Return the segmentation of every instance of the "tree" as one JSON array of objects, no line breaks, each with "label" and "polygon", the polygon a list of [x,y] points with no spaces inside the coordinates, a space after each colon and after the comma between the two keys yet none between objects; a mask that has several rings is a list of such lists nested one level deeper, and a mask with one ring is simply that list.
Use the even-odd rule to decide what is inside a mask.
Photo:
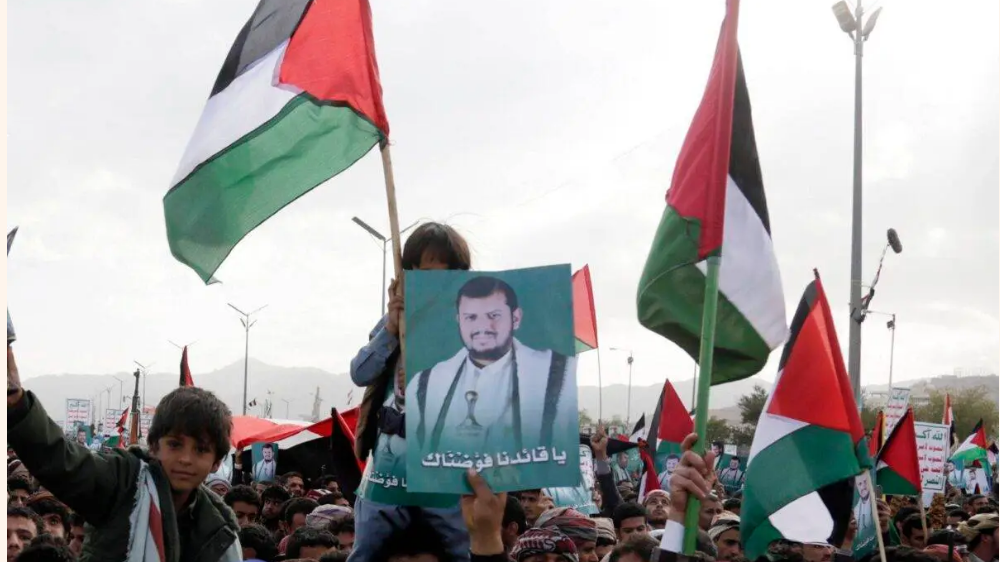
[{"label": "tree", "polygon": [[741,420],[742,424],[751,425],[755,428],[768,398],[768,394],[767,390],[759,385],[755,385],[751,393],[741,397],[738,402],[738,406],[740,410]]},{"label": "tree", "polygon": [[710,443],[717,441],[725,443],[729,443],[731,430],[726,420],[711,416],[707,423],[707,442]]},{"label": "tree", "polygon": [[[958,441],[964,440],[971,432],[980,419],[983,420],[986,436],[997,436],[998,406],[988,389],[984,385],[979,387],[959,390],[951,393],[951,399]],[[928,402],[913,406],[914,418],[918,421],[933,423],[941,423],[943,418],[944,404],[947,391],[939,390],[930,390]]]},{"label": "tree", "polygon": [[595,425],[593,418],[589,414],[586,409],[579,411],[579,427],[581,431],[585,429],[589,429],[594,427]]}]

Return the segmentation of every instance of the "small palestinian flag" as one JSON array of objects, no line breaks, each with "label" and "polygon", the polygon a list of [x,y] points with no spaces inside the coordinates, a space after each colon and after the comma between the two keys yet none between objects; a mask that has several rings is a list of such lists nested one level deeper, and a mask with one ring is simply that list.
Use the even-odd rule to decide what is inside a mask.
[{"label": "small palestinian flag", "polygon": [[192,268],[206,283],[241,239],[288,204],[348,168],[389,135],[373,41],[371,13],[368,0],[261,0],[252,16],[239,33],[221,70],[164,201],[168,242],[175,258]]},{"label": "small palestinian flag", "polygon": [[949,427],[949,447],[953,447],[957,439],[954,416],[951,401],[950,393],[947,393],[945,397],[943,418],[942,419],[942,424]]},{"label": "small palestinian flag", "polygon": [[885,419],[884,411],[879,410],[876,415],[875,423],[871,433],[871,438],[868,440],[869,444],[869,456],[873,458],[877,455],[879,449],[882,445],[884,441]]},{"label": "small palestinian flag", "polygon": [[188,363],[188,351],[187,346],[184,346],[180,365],[180,369],[179,386],[194,386],[193,380]]},{"label": "small palestinian flag", "polygon": [[896,423],[878,454],[876,461],[876,484],[880,486],[883,494],[888,495],[919,496],[922,492],[922,486],[913,413],[912,408],[908,408],[901,419]]},{"label": "small palestinian flag", "polygon": [[760,372],[772,351],[780,346],[787,334],[784,300],[778,266],[772,244],[770,223],[755,138],[748,92],[737,41],[738,1],[729,0],[728,12],[721,30],[708,84],[678,157],[663,214],[639,283],[637,301],[639,323],[677,344],[698,362],[706,285],[706,258],[722,255],[719,276],[719,294],[712,385],[742,379]]},{"label": "small palestinian flag", "polygon": [[772,541],[783,539],[805,543],[819,542],[839,545],[843,543],[849,526],[855,489],[854,478],[871,465],[864,432],[837,338],[828,302],[818,275],[807,287],[792,321],[790,336],[782,354],[778,375],[758,422],[747,464],[741,518],[741,536],[748,559],[754,560],[765,554]]},{"label": "small palestinian flag", "polygon": [[975,461],[980,461],[984,464],[988,464],[987,443],[985,432],[981,418],[972,432],[955,451],[952,455],[951,460],[970,464]]},{"label": "small palestinian flag", "polygon": [[649,459],[649,463],[644,459],[644,469],[640,479],[639,500],[643,499],[649,491],[662,488],[658,475],[664,472],[667,459],[673,456],[679,457],[682,452],[680,446],[686,436],[694,432],[694,424],[672,384],[666,379],[661,394],[653,413],[646,437]]},{"label": "small palestinian flag", "polygon": [[576,350],[577,354],[598,348],[598,344],[596,314],[589,265],[585,265],[582,269],[572,275],[572,290],[574,321],[574,330]]}]

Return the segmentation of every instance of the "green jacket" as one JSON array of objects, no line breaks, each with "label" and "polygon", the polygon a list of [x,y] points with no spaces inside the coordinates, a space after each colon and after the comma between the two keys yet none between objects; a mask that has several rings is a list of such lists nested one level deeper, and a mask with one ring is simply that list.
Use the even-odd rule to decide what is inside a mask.
[{"label": "green jacket", "polygon": [[239,527],[234,515],[218,496],[203,486],[197,490],[189,509],[182,515],[188,521],[186,536],[181,536],[168,480],[159,463],[148,457],[137,447],[105,454],[97,454],[67,438],[61,428],[51,420],[33,393],[26,391],[21,404],[15,408],[8,408],[8,442],[31,473],[42,485],[87,522],[86,539],[78,562],[123,562],[126,558],[130,533],[130,517],[137,493],[137,480],[142,461],[146,461],[157,487],[162,518],[167,562],[216,562],[241,559],[241,550],[237,538]]}]

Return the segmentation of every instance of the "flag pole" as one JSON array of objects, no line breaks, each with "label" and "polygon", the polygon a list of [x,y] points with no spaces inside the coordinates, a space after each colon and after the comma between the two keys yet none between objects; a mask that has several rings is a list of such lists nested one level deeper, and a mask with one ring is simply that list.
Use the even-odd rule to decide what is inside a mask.
[{"label": "flag pole", "polygon": [[[598,419],[599,425],[603,417],[603,386],[602,382],[601,361],[600,348],[598,344],[597,351],[598,372],[599,386],[599,414]],[[626,428],[626,431],[631,431],[631,428]]]},{"label": "flag pole", "polygon": [[928,537],[927,518],[923,498],[922,489],[920,494],[918,494],[917,499],[918,506],[921,519],[922,529],[925,537]]},{"label": "flag pole", "polygon": [[[877,541],[881,562],[886,562],[885,546],[882,534],[881,524],[879,519],[877,501],[872,501],[871,506],[873,519],[875,526]],[[869,469],[864,472],[864,478],[867,480],[868,488],[871,492],[870,497],[874,500],[874,491],[875,489],[871,475],[871,470]]]},{"label": "flag pole", "polygon": [[[403,271],[401,255],[402,245],[401,247],[400,233],[394,177],[389,144],[388,139],[384,139],[380,145],[380,151],[384,175],[389,217],[395,278],[397,283],[396,288],[397,294],[403,294]],[[405,317],[401,315],[398,326],[398,337],[400,344],[400,364],[405,365],[404,359],[405,355]]]},{"label": "flag pole", "polygon": [[[715,342],[719,282],[720,256],[714,255],[707,258],[706,283],[699,356],[700,375],[697,382],[697,397],[695,415],[695,430],[698,436],[695,453],[703,454],[706,440],[709,405],[709,397],[713,368],[713,357]],[[697,498],[689,497],[685,520],[684,554],[691,556],[695,551],[701,502]]]}]

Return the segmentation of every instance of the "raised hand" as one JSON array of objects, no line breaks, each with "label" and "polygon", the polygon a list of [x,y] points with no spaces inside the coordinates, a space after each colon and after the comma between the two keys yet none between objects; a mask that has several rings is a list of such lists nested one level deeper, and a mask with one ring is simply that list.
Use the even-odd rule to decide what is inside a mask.
[{"label": "raised hand", "polygon": [[461,510],[469,532],[470,537],[471,553],[478,555],[485,555],[502,554],[504,550],[501,534],[502,522],[507,500],[507,493],[494,494],[483,477],[472,469],[468,469],[467,478],[474,495],[464,495],[460,501]]},{"label": "raised hand", "polygon": [[712,490],[712,482],[715,454],[709,450],[703,457],[691,450],[698,439],[697,434],[693,433],[686,436],[681,446],[683,453],[677,466],[671,474],[669,485],[670,503],[669,518],[683,524],[688,498],[692,495],[700,500],[704,500]]}]

